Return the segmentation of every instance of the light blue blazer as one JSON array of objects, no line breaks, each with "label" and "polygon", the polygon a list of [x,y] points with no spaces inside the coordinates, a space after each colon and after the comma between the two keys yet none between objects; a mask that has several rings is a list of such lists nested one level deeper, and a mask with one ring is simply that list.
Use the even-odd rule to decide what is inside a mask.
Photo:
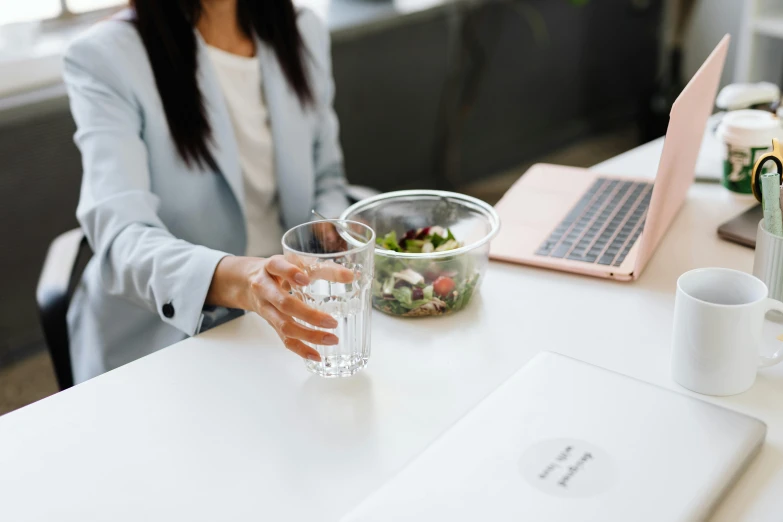
[{"label": "light blue blazer", "polygon": [[[145,49],[127,11],[116,18],[96,24],[69,47],[64,58],[64,76],[77,129],[75,140],[81,152],[84,172],[77,217],[94,252],[67,314],[75,382],[80,382],[182,340],[237,313],[203,306],[216,264],[226,255],[244,255],[246,240],[243,179],[229,115],[203,40],[198,36],[198,81],[214,136],[210,146],[220,173],[185,166],[174,146]],[[308,221],[312,207],[327,215],[337,216],[347,205],[336,114],[332,107],[333,93],[328,32],[313,12],[301,10],[298,17],[315,104],[304,109],[285,78],[272,48],[258,41],[257,53],[273,137],[282,226],[289,227]]]}]

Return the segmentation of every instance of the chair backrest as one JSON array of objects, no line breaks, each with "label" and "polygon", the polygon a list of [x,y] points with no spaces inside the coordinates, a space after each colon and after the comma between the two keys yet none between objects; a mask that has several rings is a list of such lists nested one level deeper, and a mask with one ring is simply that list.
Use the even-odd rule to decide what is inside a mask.
[{"label": "chair backrest", "polygon": [[39,279],[36,294],[36,298],[41,325],[50,354],[59,386],[61,390],[71,387],[74,383],[71,360],[67,322],[67,313],[73,294],[88,260],[92,254],[81,229],[74,229],[58,236],[50,245]]}]

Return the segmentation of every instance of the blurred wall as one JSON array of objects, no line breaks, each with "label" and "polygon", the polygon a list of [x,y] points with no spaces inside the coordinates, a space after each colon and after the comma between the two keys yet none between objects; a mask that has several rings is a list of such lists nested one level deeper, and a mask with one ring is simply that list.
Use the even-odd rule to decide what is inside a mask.
[{"label": "blurred wall", "polygon": [[[449,9],[354,38],[338,38],[333,43],[334,72],[337,84],[336,108],[340,117],[347,169],[352,180],[386,190],[403,187],[434,187],[450,189],[497,173],[608,127],[633,123],[653,84],[657,69],[662,0],[595,0],[579,6],[565,0],[526,0],[518,1],[464,2],[475,7],[463,24],[456,23]],[[454,54],[449,44],[455,33],[462,44]]]},{"label": "blurred wall", "polygon": [[686,41],[683,72],[684,78],[689,79],[698,69],[723,36],[727,33],[731,34],[732,38],[721,80],[721,88],[733,81],[743,6],[743,2],[751,0],[699,0],[695,7]]}]

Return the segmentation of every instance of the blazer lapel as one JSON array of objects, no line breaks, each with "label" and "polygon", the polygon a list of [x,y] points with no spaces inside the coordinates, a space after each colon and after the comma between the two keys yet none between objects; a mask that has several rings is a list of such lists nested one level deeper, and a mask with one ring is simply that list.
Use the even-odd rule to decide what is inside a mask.
[{"label": "blazer lapel", "polygon": [[198,82],[205,107],[207,118],[211,126],[211,138],[209,146],[215,160],[222,174],[230,187],[244,216],[246,217],[244,193],[244,185],[240,163],[237,144],[227,106],[213,66],[208,54],[206,44],[199,33],[195,31],[198,43],[197,58],[197,72]]},{"label": "blazer lapel", "polygon": [[314,202],[314,193],[315,187],[312,156],[313,128],[309,121],[310,116],[302,107],[298,98],[286,79],[273,50],[257,37],[256,45],[262,76],[263,91],[269,115],[274,145],[275,161],[275,172],[283,224],[289,228],[298,224],[309,221]]}]

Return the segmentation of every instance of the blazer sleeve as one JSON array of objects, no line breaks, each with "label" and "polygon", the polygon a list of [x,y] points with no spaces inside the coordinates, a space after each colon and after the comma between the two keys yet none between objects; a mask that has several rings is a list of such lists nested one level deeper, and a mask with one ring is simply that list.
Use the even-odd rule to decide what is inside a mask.
[{"label": "blazer sleeve", "polygon": [[314,13],[308,9],[302,9],[299,15],[299,22],[311,63],[311,85],[313,89],[316,116],[317,120],[314,144],[315,184],[315,207],[322,215],[338,217],[348,205],[346,193],[346,180],[343,164],[343,157],[339,141],[339,126],[338,119],[333,107],[335,88],[332,73],[330,39],[328,29]]},{"label": "blazer sleeve", "polygon": [[143,117],[137,101],[121,74],[122,61],[111,57],[112,47],[99,39],[80,38],[69,47],[64,58],[64,76],[77,129],[75,141],[82,155],[83,177],[77,217],[94,252],[104,291],[111,295],[123,297],[159,315],[161,320],[189,335],[198,333],[202,320],[203,305],[217,264],[227,254],[183,241],[173,236],[158,216],[159,199],[151,191],[146,146],[141,137]]}]

